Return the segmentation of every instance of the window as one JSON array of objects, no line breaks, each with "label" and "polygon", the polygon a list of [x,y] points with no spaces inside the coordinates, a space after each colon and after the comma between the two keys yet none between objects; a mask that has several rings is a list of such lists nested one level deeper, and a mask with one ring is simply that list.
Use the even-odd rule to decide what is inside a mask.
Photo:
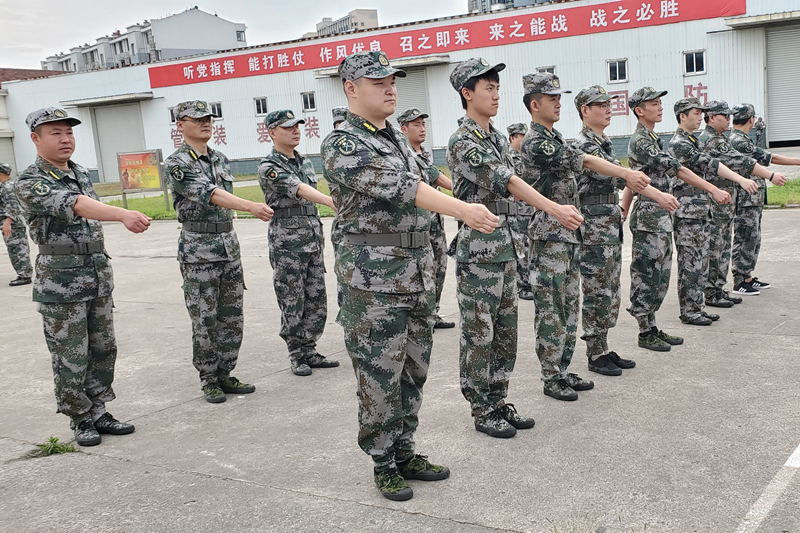
[{"label": "window", "polygon": [[608,79],[609,83],[628,82],[627,69],[627,59],[607,60],[608,68]]},{"label": "window", "polygon": [[221,120],[223,117],[222,111],[222,107],[220,102],[211,102],[209,104],[214,120]]},{"label": "window", "polygon": [[246,42],[245,31],[236,31],[236,35],[238,43],[239,42]]},{"label": "window", "polygon": [[267,97],[258,97],[254,99],[256,115],[258,116],[262,115],[266,115],[268,113],[267,102]]},{"label": "window", "polygon": [[169,110],[170,120],[170,124],[175,124],[176,122],[174,107],[170,107]]},{"label": "window", "polygon": [[316,111],[315,97],[315,93],[313,92],[301,93],[302,98],[303,108],[303,112]]},{"label": "window", "polygon": [[684,52],[684,61],[685,75],[689,75],[706,74],[706,69],[704,55],[705,51],[701,50],[699,51]]},{"label": "window", "polygon": [[548,73],[555,74],[555,66],[546,66],[544,67],[537,67],[536,69],[537,73]]}]

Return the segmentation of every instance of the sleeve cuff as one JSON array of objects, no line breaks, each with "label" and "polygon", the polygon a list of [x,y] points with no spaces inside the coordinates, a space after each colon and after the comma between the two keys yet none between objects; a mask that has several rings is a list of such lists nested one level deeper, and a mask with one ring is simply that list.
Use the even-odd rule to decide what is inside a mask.
[{"label": "sleeve cuff", "polygon": [[493,192],[504,197],[509,196],[508,187],[508,183],[511,177],[514,176],[514,172],[502,165],[498,165],[492,180],[492,188]]}]

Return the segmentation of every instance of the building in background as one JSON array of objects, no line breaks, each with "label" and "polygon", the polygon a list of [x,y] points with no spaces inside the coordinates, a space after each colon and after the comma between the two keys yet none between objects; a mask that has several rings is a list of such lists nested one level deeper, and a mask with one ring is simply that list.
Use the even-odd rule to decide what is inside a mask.
[{"label": "building in background", "polygon": [[561,3],[578,0],[468,0],[468,13],[486,13],[505,9],[509,9],[517,7],[524,7],[538,4]]},{"label": "building in background", "polygon": [[346,16],[334,21],[330,18],[325,18],[320,22],[316,24],[316,31],[305,34],[304,37],[313,37],[317,36],[322,37],[351,32],[378,28],[378,14],[376,9],[356,9],[349,12]]}]

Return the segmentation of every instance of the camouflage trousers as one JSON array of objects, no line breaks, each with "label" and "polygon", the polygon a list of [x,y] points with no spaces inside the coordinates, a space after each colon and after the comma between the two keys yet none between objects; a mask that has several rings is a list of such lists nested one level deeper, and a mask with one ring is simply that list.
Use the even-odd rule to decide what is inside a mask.
[{"label": "camouflage trousers", "polygon": [[671,233],[640,231],[634,229],[632,243],[630,305],[627,310],[638,322],[640,333],[648,331],[656,326],[655,314],[660,307],[668,291],[672,262],[672,238]]},{"label": "camouflage trousers", "polygon": [[719,299],[724,292],[724,287],[727,282],[727,274],[730,266],[731,254],[733,219],[713,219],[710,226],[709,243],[709,263],[707,277],[705,285],[705,299]]},{"label": "camouflage trousers", "polygon": [[524,257],[517,259],[517,271],[516,276],[517,288],[519,292],[531,292],[530,271],[530,256],[528,252],[530,247],[529,226],[533,216],[517,215],[517,222],[519,229],[523,236],[524,247],[525,253]]},{"label": "camouflage trousers", "polygon": [[[436,270],[435,279],[435,314],[438,318],[441,297],[443,290],[446,275],[447,265],[447,256],[448,246],[445,232],[440,219],[439,222],[432,222],[431,227],[431,243],[433,250],[434,266]],[[441,217],[441,215],[435,214],[432,216]]]},{"label": "camouflage trousers", "polygon": [[760,251],[761,243],[761,230],[762,206],[749,206],[747,207],[737,207],[737,214],[733,223],[734,232],[733,237],[731,271],[732,270],[734,286],[746,279],[751,277],[756,265]]},{"label": "camouflage trousers", "polygon": [[70,417],[74,424],[91,415],[95,420],[106,412],[105,404],[115,398],[112,386],[117,350],[112,316],[113,298],[109,296],[88,301],[64,303],[38,303],[37,309],[42,316],[45,340],[51,353],[57,411]]},{"label": "camouflage trousers", "polygon": [[227,377],[236,365],[243,334],[243,297],[244,285],[241,261],[238,259],[233,261],[224,261],[200,263],[180,263],[185,301],[192,325],[193,363],[200,375],[201,386],[218,382],[219,379]]},{"label": "camouflage trousers", "polygon": [[581,339],[585,341],[589,357],[598,356],[608,352],[607,338],[609,329],[615,327],[621,302],[620,282],[622,259],[622,245],[584,245],[580,245],[580,255],[579,259],[583,299],[581,308],[583,333]]},{"label": "camouflage trousers", "polygon": [[281,314],[281,328],[279,334],[287,345],[290,359],[301,359],[316,354],[316,343],[323,333],[327,318],[327,298],[325,282],[325,269],[323,251],[312,253],[290,252],[270,249],[270,263],[273,269],[273,284]]},{"label": "camouflage trousers", "polygon": [[545,382],[552,382],[565,378],[575,350],[580,298],[579,244],[554,241],[533,240],[531,244],[531,280],[533,288],[535,311],[536,351],[542,370],[541,379]]},{"label": "camouflage trousers", "polygon": [[515,365],[517,353],[518,306],[515,274],[516,260],[499,263],[457,263],[457,296],[460,312],[460,383],[462,393],[471,406],[473,416],[482,416],[504,405],[508,390],[510,377]]},{"label": "camouflage trousers", "polygon": [[343,326],[345,345],[352,362],[357,382],[358,414],[359,425],[358,444],[364,452],[370,455],[379,471],[393,467],[396,461],[403,461],[415,453],[414,433],[418,425],[418,413],[421,406],[423,389],[427,376],[433,340],[434,310],[434,290],[409,294],[390,294],[362,290],[342,284],[343,304],[338,314],[337,322]]},{"label": "camouflage trousers", "polygon": [[11,235],[8,237],[3,237],[11,263],[16,272],[19,277],[31,278],[33,275],[33,269],[31,264],[28,239],[25,225],[22,221],[12,220],[11,225]]},{"label": "camouflage trousers", "polygon": [[705,308],[704,296],[709,260],[709,239],[712,223],[708,220],[674,217],[674,238],[677,257],[678,273],[678,296],[681,315],[690,318],[700,317]]}]

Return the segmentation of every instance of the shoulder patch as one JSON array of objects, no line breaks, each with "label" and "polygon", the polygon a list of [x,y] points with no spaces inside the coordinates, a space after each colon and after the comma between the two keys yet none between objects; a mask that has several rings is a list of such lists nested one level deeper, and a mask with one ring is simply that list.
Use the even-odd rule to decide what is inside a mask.
[{"label": "shoulder patch", "polygon": [[33,185],[31,189],[34,193],[40,196],[45,196],[47,195],[52,191],[49,185],[40,180]]},{"label": "shoulder patch", "polygon": [[755,146],[752,141],[748,140],[745,145],[744,143],[743,149],[744,149],[746,153],[754,153],[755,151]]},{"label": "shoulder patch", "polygon": [[176,181],[182,181],[184,177],[184,174],[181,168],[177,166],[174,166],[170,168],[169,173],[170,177]]},{"label": "shoulder patch", "polygon": [[554,144],[547,140],[546,140],[541,143],[539,147],[542,151],[545,154],[549,156],[554,154],[556,150],[556,148]]},{"label": "shoulder patch", "polygon": [[651,156],[652,157],[654,157],[658,156],[658,151],[655,146],[651,145],[650,144],[647,148],[647,154]]},{"label": "shoulder patch", "polygon": [[483,158],[480,152],[477,148],[472,148],[465,153],[465,159],[469,164],[469,165],[473,167],[477,167],[482,164]]},{"label": "shoulder patch", "polygon": [[275,180],[277,177],[277,172],[273,169],[271,169],[267,174],[267,178],[271,180]]},{"label": "shoulder patch", "polygon": [[342,136],[334,142],[334,145],[342,155],[349,156],[354,154],[356,150],[356,144],[353,140],[346,136]]},{"label": "shoulder patch", "polygon": [[719,144],[718,149],[720,152],[725,153],[729,151],[730,151],[730,149],[727,142],[723,142]]}]

